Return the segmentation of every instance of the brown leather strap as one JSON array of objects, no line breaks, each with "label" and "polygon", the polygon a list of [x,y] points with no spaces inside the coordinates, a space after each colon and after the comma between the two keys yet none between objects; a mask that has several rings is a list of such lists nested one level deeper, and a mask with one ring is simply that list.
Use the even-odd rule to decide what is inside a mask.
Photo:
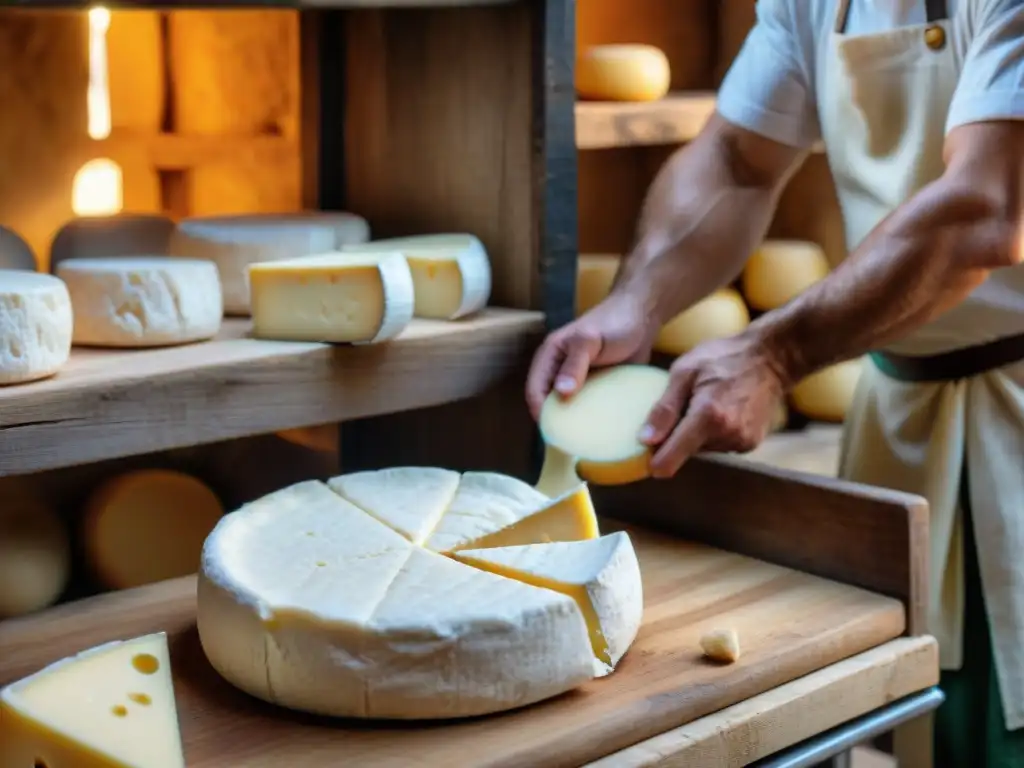
[{"label": "brown leather strap", "polygon": [[1024,334],[1018,334],[979,345],[953,350],[942,354],[927,356],[910,356],[878,351],[870,355],[876,366],[886,375],[900,381],[918,383],[951,381],[968,378],[1024,360]]}]

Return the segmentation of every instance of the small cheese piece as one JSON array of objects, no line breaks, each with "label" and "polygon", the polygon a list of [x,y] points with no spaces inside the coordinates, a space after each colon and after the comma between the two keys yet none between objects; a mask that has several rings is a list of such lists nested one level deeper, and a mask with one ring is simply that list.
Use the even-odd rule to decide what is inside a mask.
[{"label": "small cheese piece", "polygon": [[578,392],[568,399],[552,391],[542,406],[539,425],[544,442],[571,456],[577,456],[576,470],[581,478],[599,485],[609,485],[629,483],[649,476],[650,448],[639,441],[639,433],[653,407],[668,388],[669,374],[665,370],[645,365],[622,365],[593,372]]},{"label": "small cheese piece", "polygon": [[831,269],[823,250],[815,243],[799,241],[768,240],[753,252],[744,269],[741,282],[743,294],[751,307],[758,310],[768,311],[781,307],[828,274]]},{"label": "small cheese piece", "polygon": [[37,260],[31,248],[25,240],[13,230],[0,226],[0,270],[20,270],[37,271]]},{"label": "small cheese piece", "polygon": [[671,74],[668,60],[664,52],[654,46],[638,44],[593,45],[577,55],[575,79],[576,90],[580,99],[635,102],[646,102],[660,99],[668,93],[671,82]]},{"label": "small cheese piece", "polygon": [[722,663],[733,663],[739,659],[740,653],[739,640],[736,631],[732,629],[710,631],[701,637],[700,644],[703,652],[709,659]]},{"label": "small cheese piece", "polygon": [[166,634],[160,633],[134,639],[108,643],[71,656],[5,688],[0,694],[0,766],[44,766],[48,768],[185,768],[176,708]]},{"label": "small cheese piece", "polygon": [[288,260],[255,264],[250,267],[253,333],[257,338],[287,341],[308,341],[338,343],[378,343],[392,339],[402,332],[412,320],[414,296],[413,281],[406,259],[398,252],[356,255],[333,252]]},{"label": "small cheese piece", "polygon": [[381,470],[357,472],[339,476],[328,480],[329,487],[355,505],[416,544],[421,545],[426,541],[453,500],[460,482],[460,474],[450,470],[426,467],[398,467]]},{"label": "small cheese piece", "polygon": [[106,586],[113,589],[129,588],[197,572],[204,540],[224,513],[222,507],[214,492],[196,478],[171,470],[138,470],[114,477],[99,487],[89,498],[83,520],[83,540],[88,560],[98,579]]},{"label": "small cheese piece", "polygon": [[453,320],[475,313],[485,306],[490,296],[492,276],[488,255],[481,241],[473,235],[461,233],[427,235],[379,240],[360,245],[346,245],[341,250],[353,253],[377,253],[397,251],[405,257],[411,270],[415,296],[414,316],[422,318]]},{"label": "small cheese piece", "polygon": [[168,255],[171,237],[175,228],[174,222],[166,216],[155,214],[133,213],[121,213],[108,216],[83,217],[72,219],[57,232],[50,246],[49,271],[55,273],[58,266],[68,259],[89,258],[134,257],[140,254]]},{"label": "small cheese piece", "polygon": [[208,261],[162,257],[138,257],[134,258],[70,259],[57,266],[56,274],[67,286],[74,312],[73,344],[103,347],[143,348],[188,343],[212,338],[219,331],[223,314],[221,289],[216,266]]},{"label": "small cheese piece", "polygon": [[629,536],[624,532],[616,532],[596,539],[485,549],[464,550],[453,554],[454,558],[469,565],[506,577],[564,594],[574,599],[579,606],[587,623],[594,656],[612,670],[635,639],[642,621],[643,595],[640,567]]},{"label": "small cheese piece", "polygon": [[577,261],[577,274],[575,308],[575,313],[578,317],[603,301],[609,294],[621,262],[621,257],[617,255],[605,254],[580,254]]},{"label": "small cheese piece", "polygon": [[739,293],[729,287],[717,291],[678,315],[663,326],[654,344],[655,351],[675,356],[683,354],[704,342],[734,335],[744,330],[750,322],[750,315],[747,307]]},{"label": "small cheese piece", "polygon": [[863,359],[855,359],[834,365],[812,374],[793,387],[790,393],[790,399],[793,409],[810,419],[838,423],[843,421],[853,400],[862,370]]},{"label": "small cheese piece", "polygon": [[65,284],[56,277],[22,270],[0,270],[0,385],[23,383],[52,376],[68,361],[72,342],[73,318],[71,302]]},{"label": "small cheese piece", "polygon": [[225,314],[245,316],[250,314],[249,266],[260,262],[283,260],[330,252],[336,248],[337,234],[331,222],[255,215],[189,218],[180,221],[172,237],[169,248],[171,255],[213,261],[216,265],[220,276]]},{"label": "small cheese piece", "polygon": [[550,445],[545,445],[544,462],[542,466],[540,477],[535,487],[539,491],[549,497],[553,498],[576,488],[581,481],[576,472],[576,458],[569,455]]},{"label": "small cheese piece", "polygon": [[0,619],[18,616],[49,606],[55,602],[66,586],[70,570],[71,551],[66,528],[53,509],[44,503],[14,478],[4,480],[0,486]]}]

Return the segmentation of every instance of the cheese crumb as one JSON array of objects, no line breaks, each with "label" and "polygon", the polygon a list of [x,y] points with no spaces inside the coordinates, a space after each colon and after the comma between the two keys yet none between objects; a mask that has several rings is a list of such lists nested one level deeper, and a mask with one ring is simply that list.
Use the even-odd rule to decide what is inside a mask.
[{"label": "cheese crumb", "polygon": [[701,637],[700,644],[705,656],[714,661],[725,663],[733,663],[739,659],[740,653],[739,640],[736,631],[732,629],[710,631]]}]

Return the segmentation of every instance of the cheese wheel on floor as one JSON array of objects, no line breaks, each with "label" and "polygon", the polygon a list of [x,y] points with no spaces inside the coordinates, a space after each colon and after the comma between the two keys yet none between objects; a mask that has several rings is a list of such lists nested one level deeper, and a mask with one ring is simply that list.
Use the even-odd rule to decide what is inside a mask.
[{"label": "cheese wheel on floor", "polygon": [[90,258],[134,257],[141,254],[168,255],[170,241],[175,225],[170,218],[157,214],[131,213],[122,213],[109,216],[83,217],[71,220],[58,231],[50,245],[49,272],[55,273],[60,264],[69,259]]},{"label": "cheese wheel on floor", "polygon": [[254,336],[261,339],[366,344],[388,341],[402,332],[413,319],[414,283],[407,261],[400,253],[350,254],[336,252],[294,259],[250,265],[251,303]]},{"label": "cheese wheel on floor", "polygon": [[582,479],[600,485],[625,484],[648,477],[651,449],[639,441],[639,434],[651,410],[667,389],[669,382],[669,372],[658,368],[641,365],[622,365],[593,372],[577,393],[570,398],[564,398],[554,391],[550,394],[541,408],[539,426],[544,442],[577,459],[576,471]]},{"label": "cheese wheel on floor", "polygon": [[823,250],[815,243],[798,241],[768,240],[755,250],[748,261],[742,274],[742,291],[749,305],[754,309],[768,311],[781,307],[818,281],[829,275],[830,267]]},{"label": "cheese wheel on floor", "polygon": [[729,287],[717,291],[678,315],[663,326],[654,344],[654,350],[664,354],[679,356],[708,341],[728,337],[741,332],[749,325],[750,317],[748,309],[739,293]]},{"label": "cheese wheel on floor", "polygon": [[577,272],[575,313],[578,317],[603,301],[609,294],[621,263],[621,256],[609,254],[579,254],[577,262]]},{"label": "cheese wheel on floor", "polygon": [[21,270],[0,270],[0,385],[18,384],[38,380],[54,375],[67,363],[70,353],[73,329],[73,316],[70,298],[65,283],[54,276]]},{"label": "cheese wheel on floor", "polygon": [[36,258],[31,248],[23,238],[15,232],[0,225],[0,270],[20,270],[37,271],[38,268]]},{"label": "cheese wheel on floor", "polygon": [[488,256],[481,241],[473,235],[462,233],[448,233],[396,238],[373,241],[365,244],[344,246],[343,251],[358,254],[398,251],[407,259],[412,276],[415,295],[414,315],[421,318],[453,320],[475,313],[485,306],[490,297],[492,274]]},{"label": "cheese wheel on floor", "polygon": [[224,513],[216,495],[200,480],[177,471],[152,469],[130,472],[113,478],[100,486],[89,498],[83,519],[83,543],[91,569],[104,586],[113,589],[131,588],[196,572],[204,540]]},{"label": "cheese wheel on floor", "polygon": [[66,528],[53,509],[34,496],[20,484],[7,479],[0,486],[0,619],[13,617],[32,612],[52,605],[66,587],[70,570],[70,545]]},{"label": "cheese wheel on floor", "polygon": [[212,338],[219,331],[223,314],[221,288],[216,266],[212,262],[191,259],[163,257],[138,257],[134,258],[72,259],[57,265],[57,276],[67,284],[74,313],[73,344],[103,347],[139,348],[180,344]]},{"label": "cheese wheel on floor", "polygon": [[575,79],[577,95],[582,99],[633,102],[646,102],[660,99],[668,93],[671,81],[671,74],[668,59],[662,51],[654,46],[638,44],[614,44],[593,46],[584,50],[577,56]]},{"label": "cheese wheel on floor", "polygon": [[863,362],[860,358],[834,365],[812,374],[794,386],[790,393],[790,400],[794,410],[813,420],[839,423],[843,421],[853,399],[862,370]]}]

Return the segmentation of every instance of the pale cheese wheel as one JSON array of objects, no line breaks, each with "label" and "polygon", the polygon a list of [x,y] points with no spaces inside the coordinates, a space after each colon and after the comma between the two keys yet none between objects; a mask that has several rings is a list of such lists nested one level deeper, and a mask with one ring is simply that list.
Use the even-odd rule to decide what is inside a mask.
[{"label": "pale cheese wheel", "polygon": [[203,542],[223,514],[222,506],[214,492],[201,481],[189,475],[172,470],[152,469],[133,471],[110,479],[92,493],[87,503],[83,519],[83,542],[90,567],[102,585],[114,589],[124,589],[195,573],[198,569]]},{"label": "pale cheese wheel", "polygon": [[662,98],[668,93],[671,82],[671,74],[668,60],[664,52],[654,46],[638,44],[613,44],[593,46],[585,49],[577,56],[575,78],[577,95],[583,99],[612,101],[643,102],[652,101]]},{"label": "pale cheese wheel", "polygon": [[34,252],[24,239],[14,231],[0,225],[0,270],[20,270],[37,271],[37,262]]},{"label": "pale cheese wheel", "polygon": [[621,257],[613,254],[579,254],[577,262],[577,273],[575,311],[577,318],[604,300],[610,292],[615,278],[621,265]]},{"label": "pale cheese wheel", "polygon": [[333,248],[338,249],[348,245],[356,245],[364,243],[370,240],[370,228],[366,219],[353,213],[342,211],[314,210],[304,210],[294,212],[265,214],[261,217],[288,222],[312,222],[331,225],[336,233]]},{"label": "pale cheese wheel", "polygon": [[68,222],[58,230],[50,245],[49,270],[54,273],[62,262],[69,259],[84,258],[134,257],[140,254],[166,255],[175,225],[171,219],[162,215],[138,213],[123,213],[110,216],[76,218]]},{"label": "pale cheese wheel", "polygon": [[751,256],[744,269],[741,282],[743,294],[751,307],[758,310],[769,311],[783,306],[812,285],[828,275],[830,266],[823,250],[815,243],[798,241],[770,240],[764,242]]},{"label": "pale cheese wheel", "polygon": [[677,356],[687,352],[704,342],[731,336],[741,332],[749,325],[750,319],[749,311],[741,296],[732,288],[724,288],[715,292],[678,315],[662,327],[655,341],[654,350],[661,353]]},{"label": "pale cheese wheel", "polygon": [[863,359],[855,359],[837,364],[821,370],[807,377],[791,389],[790,398],[793,409],[811,419],[830,422],[842,422],[852,402],[863,367]]},{"label": "pale cheese wheel", "polygon": [[73,318],[71,301],[65,284],[57,278],[49,275],[21,270],[0,270],[0,385],[23,383],[55,375],[69,359],[73,329]]},{"label": "pale cheese wheel", "polygon": [[56,275],[66,283],[74,311],[73,344],[103,347],[144,348],[188,343],[211,338],[219,331],[223,314],[220,283],[216,267],[213,262],[171,257],[138,257],[134,258],[74,259],[58,264]]},{"label": "pale cheese wheel", "polygon": [[0,484],[0,619],[18,616],[47,607],[56,601],[66,586],[69,577],[71,557],[69,540],[66,528],[53,509],[31,494],[19,484],[9,480]]}]

